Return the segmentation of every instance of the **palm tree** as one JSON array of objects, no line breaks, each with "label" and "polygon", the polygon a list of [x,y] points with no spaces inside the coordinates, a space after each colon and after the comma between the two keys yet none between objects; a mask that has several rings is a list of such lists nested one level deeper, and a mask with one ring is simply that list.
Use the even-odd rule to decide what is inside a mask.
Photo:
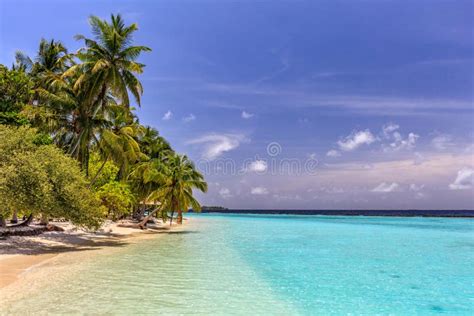
[{"label": "palm tree", "polygon": [[[107,126],[107,122],[104,116],[104,111],[98,113],[94,112],[94,104],[87,103],[88,83],[83,85],[81,89],[75,89],[75,84],[78,79],[78,75],[71,77],[64,77],[60,75],[51,75],[45,87],[39,87],[35,90],[41,102],[39,107],[34,107],[27,109],[26,114],[33,121],[45,131],[51,133],[56,144],[61,147],[80,162],[82,168],[88,176],[88,170],[90,150],[96,138]],[[108,94],[107,99],[108,104],[114,104],[114,99]]]},{"label": "palm tree", "polygon": [[[112,15],[110,24],[94,16],[90,17],[90,22],[95,39],[90,39],[80,35],[75,38],[84,40],[85,46],[75,55],[83,62],[72,66],[62,74],[62,79],[74,78],[72,89],[75,93],[81,93],[82,100],[80,108],[84,110],[81,114],[81,123],[75,137],[74,143],[71,147],[70,153],[76,154],[87,175],[88,169],[89,152],[92,140],[98,141],[93,123],[99,123],[108,114],[110,104],[118,104],[117,99],[129,112],[130,104],[128,90],[134,95],[139,105],[143,87],[134,74],[142,73],[144,65],[135,61],[143,51],[151,51],[147,46],[131,46],[134,32],[138,29],[136,23],[126,27],[120,15]],[[109,139],[108,145],[109,149],[114,135],[105,130],[105,137]],[[122,140],[131,139],[122,132]],[[135,147],[133,142],[127,142]],[[103,145],[108,142],[104,140]]]},{"label": "palm tree", "polygon": [[142,152],[152,159],[156,158],[163,159],[173,152],[173,151],[169,143],[164,138],[160,136],[157,130],[149,126],[145,126],[139,136],[138,140],[142,149]]},{"label": "palm tree", "polygon": [[[32,102],[42,106],[26,108],[26,114],[45,131],[53,134],[55,141],[80,161],[82,168],[88,176],[89,155],[91,147],[98,144],[103,131],[105,138],[101,145],[107,144],[110,150],[113,141],[121,141],[123,146],[129,146],[125,151],[129,157],[136,151],[136,143],[131,142],[131,132],[129,128],[121,128],[120,138],[114,137],[114,131],[108,132],[106,121],[110,107],[119,104],[130,113],[130,104],[128,92],[132,93],[139,105],[143,87],[135,76],[143,71],[144,65],[135,61],[142,52],[151,50],[144,46],[132,46],[133,34],[137,29],[136,23],[126,27],[121,17],[112,15],[110,23],[93,16],[89,19],[95,39],[90,39],[80,35],[76,37],[84,40],[85,46],[75,55],[82,63],[76,64],[61,42],[41,40],[38,53],[34,61],[23,53],[17,53],[17,68],[26,70],[35,80],[35,95]],[[121,165],[126,168],[126,164]]]},{"label": "palm tree", "polygon": [[129,170],[129,166],[143,160],[149,159],[146,155],[141,152],[139,143],[136,139],[144,127],[139,124],[135,116],[127,109],[117,106],[109,106],[105,117],[107,126],[101,131],[100,138],[94,136],[96,141],[97,147],[101,155],[103,160],[102,164],[90,183],[92,185],[109,159],[115,162],[119,169],[118,177],[122,179],[127,177]]},{"label": "palm tree", "polygon": [[81,75],[77,81],[76,85],[80,86],[84,82],[88,81],[93,83],[89,92],[89,97],[91,101],[95,99],[99,101],[98,105],[104,107],[106,104],[106,95],[109,90],[116,97],[120,99],[120,103],[127,107],[130,106],[128,91],[133,94],[138,105],[140,105],[140,99],[143,92],[143,88],[140,81],[134,76],[143,72],[144,65],[135,61],[143,52],[152,50],[145,46],[131,46],[133,39],[133,34],[138,28],[136,23],[126,27],[121,16],[112,14],[110,23],[92,15],[89,20],[94,36],[93,40],[82,35],[77,35],[75,39],[84,40],[85,47],[78,51],[77,57],[83,62],[70,68],[64,75],[68,76],[79,71]]},{"label": "palm tree", "polygon": [[[54,40],[48,41],[41,39],[38,52],[34,60],[20,52],[16,53],[17,68],[26,70],[35,83],[34,88],[34,95],[32,99],[33,107],[29,106],[24,108],[24,113],[32,123],[43,131],[51,134],[55,140],[55,142],[79,160],[83,169],[88,173],[88,164],[91,142],[98,126],[103,125],[103,119],[93,112],[93,104],[88,103],[87,97],[92,83],[88,82],[82,85],[81,89],[74,89],[80,75],[79,73],[64,78],[63,73],[72,67],[76,66],[72,57],[61,43]],[[111,99],[111,95],[107,95],[107,101]]]},{"label": "palm tree", "polygon": [[[134,165],[127,179],[131,185],[134,193],[137,197],[137,201],[145,202],[150,193],[158,189],[163,181],[163,169],[166,164],[166,158],[175,153],[174,152],[169,144],[164,138],[160,136],[157,130],[149,126],[141,127],[141,129],[137,139],[138,140],[143,159]],[[136,206],[135,216],[141,218],[146,210],[146,204],[139,205]],[[163,218],[166,218],[166,214],[161,214]]]},{"label": "palm tree", "polygon": [[187,211],[189,207],[198,212],[201,208],[199,202],[193,197],[193,189],[197,189],[203,192],[207,192],[207,184],[204,180],[203,175],[196,170],[194,164],[185,155],[173,154],[166,159],[166,164],[161,166],[161,170],[156,174],[161,176],[161,182],[160,186],[149,194],[148,200],[160,202],[160,206],[156,208],[140,223],[140,227],[144,227],[149,219],[158,211],[171,211],[170,226],[174,212],[178,212],[178,216],[177,220],[178,224],[182,224],[182,212]]},{"label": "palm tree", "polygon": [[29,73],[33,77],[44,77],[50,74],[56,74],[64,72],[69,65],[71,60],[71,56],[61,42],[53,40],[49,41],[41,39],[36,57],[32,60],[29,56],[20,51],[15,52],[16,65],[14,65],[14,69],[22,69]]}]

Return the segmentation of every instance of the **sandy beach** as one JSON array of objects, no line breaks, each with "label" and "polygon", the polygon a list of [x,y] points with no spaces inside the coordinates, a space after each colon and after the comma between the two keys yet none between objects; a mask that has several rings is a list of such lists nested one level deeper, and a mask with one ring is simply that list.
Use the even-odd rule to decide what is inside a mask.
[{"label": "sandy beach", "polygon": [[34,236],[12,236],[0,241],[0,289],[4,288],[15,283],[21,283],[21,279],[30,272],[39,268],[47,264],[50,260],[59,256],[69,256],[80,252],[89,251],[99,251],[112,248],[121,247],[131,243],[135,243],[147,238],[154,238],[158,235],[176,231],[183,229],[183,225],[174,225],[164,224],[159,221],[155,224],[149,225],[148,230],[142,230],[134,228],[124,227],[118,226],[129,223],[126,221],[114,222],[108,221],[96,232],[92,232],[80,229],[68,223],[55,222],[54,225],[62,227],[64,232],[46,232],[40,235]]}]

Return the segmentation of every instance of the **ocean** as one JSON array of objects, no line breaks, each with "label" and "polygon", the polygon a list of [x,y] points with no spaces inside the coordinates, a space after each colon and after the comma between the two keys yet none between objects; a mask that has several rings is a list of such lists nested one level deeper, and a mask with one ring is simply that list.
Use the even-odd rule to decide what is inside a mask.
[{"label": "ocean", "polygon": [[76,255],[74,260],[66,264],[52,264],[50,268],[55,273],[45,282],[31,285],[30,289],[17,294],[14,299],[2,303],[2,314],[68,314],[134,315],[151,314],[234,315],[339,315],[356,314],[427,315],[443,313],[453,315],[472,315],[474,311],[474,220],[456,218],[316,216],[225,214],[189,214],[186,230],[93,254]]}]

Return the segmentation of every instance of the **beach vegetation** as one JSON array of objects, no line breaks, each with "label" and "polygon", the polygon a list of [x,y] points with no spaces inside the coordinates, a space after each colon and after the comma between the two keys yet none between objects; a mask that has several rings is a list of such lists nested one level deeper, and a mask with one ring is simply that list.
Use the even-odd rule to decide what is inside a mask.
[{"label": "beach vegetation", "polygon": [[17,70],[11,70],[3,65],[0,65],[0,124],[15,125],[24,125],[28,124],[28,120],[21,114],[21,110],[30,100],[33,83],[30,78],[23,71]]},{"label": "beach vegetation", "polygon": [[99,197],[102,202],[102,204],[107,210],[107,217],[113,220],[117,220],[125,217],[131,214],[133,210],[133,206],[135,205],[135,198],[130,189],[129,185],[124,182],[115,181],[111,181],[100,187],[97,192],[97,196]]},{"label": "beach vegetation", "polygon": [[43,218],[62,218],[68,220],[77,225],[95,229],[99,227],[104,216],[104,210],[95,194],[86,187],[87,180],[81,171],[76,161],[64,153],[53,144],[36,144],[38,135],[34,129],[27,127],[8,127],[4,125],[0,125],[0,171],[0,210],[2,218],[6,218],[15,212],[29,216],[39,216]]},{"label": "beach vegetation", "polygon": [[[193,163],[185,155],[174,154],[166,158],[167,163],[163,165],[160,173],[161,177],[161,182],[157,189],[151,192],[148,199],[160,201],[161,205],[155,211],[166,210],[171,211],[170,224],[175,212],[177,213],[177,220],[178,224],[182,224],[183,217],[183,213],[190,208],[196,211],[200,211],[201,207],[199,203],[193,196],[193,188],[203,192],[207,192],[207,185],[202,174],[197,171]],[[147,219],[146,217],[141,224],[146,223]],[[148,217],[154,215],[152,213]]]},{"label": "beach vegetation", "polygon": [[[0,203],[0,214],[3,219],[13,215],[39,216],[46,222],[48,218],[64,218],[76,224],[96,229],[104,218],[116,220],[135,214],[138,219],[143,219],[141,227],[154,215],[168,220],[169,214],[178,213],[178,223],[182,223],[182,212],[191,207],[196,210],[200,210],[200,205],[193,195],[193,190],[207,191],[207,183],[186,155],[178,155],[156,129],[139,123],[134,106],[140,106],[143,88],[138,76],[144,72],[145,65],[138,61],[142,54],[152,50],[148,47],[134,44],[134,36],[138,28],[137,24],[126,25],[121,15],[112,15],[108,21],[91,15],[89,20],[92,36],[77,35],[76,39],[83,43],[83,47],[71,54],[62,43],[53,39],[41,39],[35,56],[31,57],[21,52],[16,52],[14,65],[10,68],[0,65],[0,130],[2,142],[0,149]],[[148,210],[148,217],[143,216]]]}]

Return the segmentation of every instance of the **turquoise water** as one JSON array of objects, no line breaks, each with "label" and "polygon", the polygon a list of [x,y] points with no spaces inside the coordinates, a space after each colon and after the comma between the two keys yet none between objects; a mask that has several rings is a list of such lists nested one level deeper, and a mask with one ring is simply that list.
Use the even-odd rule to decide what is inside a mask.
[{"label": "turquoise water", "polygon": [[189,215],[188,232],[172,234],[144,241],[89,258],[77,259],[51,277],[47,285],[20,295],[3,305],[5,313],[64,314],[222,314],[259,315],[370,314],[417,315],[446,314],[469,315],[474,313],[474,221],[469,219],[294,216],[208,215]]}]

